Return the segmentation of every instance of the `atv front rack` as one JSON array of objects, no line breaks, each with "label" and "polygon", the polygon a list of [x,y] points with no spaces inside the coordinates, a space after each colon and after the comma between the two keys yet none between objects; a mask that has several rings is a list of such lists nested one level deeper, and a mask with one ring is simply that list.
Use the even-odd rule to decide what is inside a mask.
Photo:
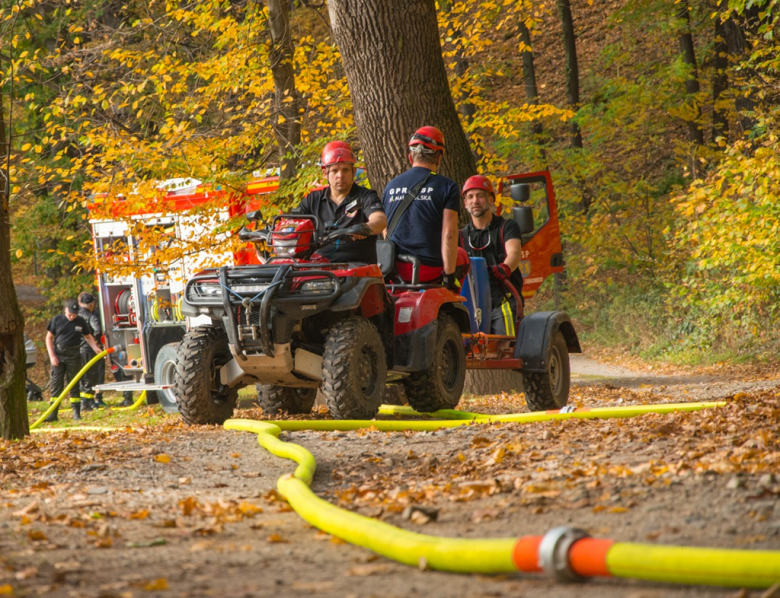
[{"label": "atv front rack", "polygon": [[[224,290],[222,300],[225,311],[225,321],[229,339],[234,346],[236,355],[243,355],[248,342],[259,343],[262,352],[269,357],[274,357],[274,345],[271,337],[270,314],[272,305],[305,305],[317,310],[322,303],[328,305],[341,295],[341,281],[332,270],[323,269],[321,264],[270,264],[241,269],[225,267],[220,268],[218,278],[220,285]],[[333,289],[325,292],[307,292],[302,289],[306,282],[313,282],[319,279],[333,280]],[[264,281],[255,287],[268,285],[258,291],[235,290],[236,284],[247,280]],[[297,278],[296,288],[291,288]],[[257,318],[253,315],[256,310]]]}]

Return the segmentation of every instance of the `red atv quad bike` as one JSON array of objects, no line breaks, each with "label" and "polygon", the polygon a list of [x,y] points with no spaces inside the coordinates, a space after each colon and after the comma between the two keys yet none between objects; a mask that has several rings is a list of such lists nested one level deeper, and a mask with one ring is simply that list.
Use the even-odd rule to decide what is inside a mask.
[{"label": "red atv quad bike", "polygon": [[[173,388],[183,419],[189,423],[221,423],[234,413],[239,388],[255,382],[264,412],[308,413],[312,409],[317,389],[321,389],[332,417],[340,419],[371,419],[383,401],[388,373],[412,378],[420,396],[432,397],[420,407],[436,404],[455,406],[461,394],[465,375],[464,354],[459,329],[450,322],[469,320],[462,298],[438,286],[412,298],[396,301],[388,294],[379,265],[330,263],[316,253],[318,249],[343,237],[372,234],[366,224],[321,232],[317,217],[288,214],[275,217],[269,227],[260,231],[240,230],[240,238],[270,249],[275,256],[262,265],[227,267],[203,271],[190,279],[185,288],[181,311],[189,317],[207,316],[212,322],[190,328],[179,346]],[[434,346],[427,338],[439,339],[431,325],[414,338],[424,342],[405,342],[412,337],[395,334],[413,324],[423,327],[422,312],[441,322],[447,334]],[[453,364],[442,368],[442,361],[430,359],[434,353],[447,355]],[[248,215],[250,219],[259,219],[259,211]]]},{"label": "red atv quad bike", "polygon": [[[562,409],[569,399],[569,353],[581,351],[571,320],[564,312],[540,312],[525,316],[519,300],[516,337],[489,334],[490,307],[486,264],[479,258],[471,258],[472,269],[461,297],[436,284],[418,284],[419,263],[412,256],[395,256],[391,242],[378,241],[379,265],[330,263],[315,252],[342,237],[371,234],[366,224],[322,233],[316,217],[290,214],[275,217],[270,226],[262,231],[241,230],[239,236],[276,255],[262,265],[227,267],[200,272],[186,284],[181,313],[189,317],[208,316],[212,323],[191,328],[179,346],[174,389],[184,421],[192,423],[221,423],[233,414],[239,388],[256,382],[260,403],[266,412],[309,413],[320,387],[334,419],[373,418],[384,399],[386,382],[403,384],[410,405],[423,413],[457,406],[463,391],[466,369],[509,369],[521,371],[530,410]],[[563,265],[555,201],[548,172],[506,177],[514,203],[509,214],[520,223],[524,253],[520,268],[525,279],[523,297],[531,297],[548,275],[562,270]],[[398,280],[394,273],[396,261],[412,263],[412,281],[385,285],[385,279]],[[534,227],[534,209],[543,214],[542,226]],[[250,220],[260,218],[257,212],[248,215]]]}]

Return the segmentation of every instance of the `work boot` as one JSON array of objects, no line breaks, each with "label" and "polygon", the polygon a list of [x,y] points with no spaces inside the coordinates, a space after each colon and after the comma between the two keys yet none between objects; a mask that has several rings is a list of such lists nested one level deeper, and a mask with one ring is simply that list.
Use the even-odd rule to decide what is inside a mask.
[{"label": "work boot", "polygon": [[108,408],[108,406],[103,400],[102,395],[99,394],[95,396],[94,403],[94,407],[95,409],[99,409]]},{"label": "work boot", "polygon": [[81,404],[77,402],[76,403],[72,403],[73,419],[74,420],[81,420]]},{"label": "work boot", "polygon": [[133,394],[125,393],[124,398],[121,404],[121,406],[126,407],[131,406],[135,403],[134,402],[132,395]]},{"label": "work boot", "polygon": [[43,421],[48,422],[54,422],[58,421],[58,407]]},{"label": "work boot", "polygon": [[80,407],[81,411],[85,411],[85,412],[94,410],[93,401],[92,399],[82,399],[80,405]]}]

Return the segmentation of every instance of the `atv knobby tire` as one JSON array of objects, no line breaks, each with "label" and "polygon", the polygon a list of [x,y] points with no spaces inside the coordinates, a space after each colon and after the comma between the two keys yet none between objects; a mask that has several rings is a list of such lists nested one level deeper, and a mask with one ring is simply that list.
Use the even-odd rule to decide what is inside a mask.
[{"label": "atv knobby tire", "polygon": [[373,324],[360,317],[350,317],[333,325],[327,333],[323,357],[323,371],[322,392],[331,415],[336,419],[371,419],[377,414],[384,397],[387,374],[385,350],[379,332]]},{"label": "atv knobby tire", "polygon": [[307,414],[311,413],[317,394],[317,388],[297,388],[285,387],[269,384],[257,384],[258,399],[258,403],[266,415],[274,415],[285,411],[289,414]]},{"label": "atv knobby tire", "polygon": [[559,409],[567,405],[570,382],[570,366],[568,348],[562,333],[558,330],[549,344],[546,358],[547,372],[523,372],[523,383],[527,406],[530,411],[542,411]]},{"label": "atv knobby tire", "polygon": [[412,373],[402,381],[409,404],[418,412],[430,412],[442,409],[451,409],[456,407],[462,395],[466,373],[466,363],[464,346],[460,331],[454,320],[446,314],[439,314],[433,362],[426,370]]},{"label": "atv knobby tire", "polygon": [[233,414],[237,401],[238,389],[226,387],[220,383],[219,369],[232,359],[226,332],[223,328],[211,325],[194,327],[186,333],[179,346],[174,377],[175,389],[179,410],[185,422],[191,424],[221,424]]}]

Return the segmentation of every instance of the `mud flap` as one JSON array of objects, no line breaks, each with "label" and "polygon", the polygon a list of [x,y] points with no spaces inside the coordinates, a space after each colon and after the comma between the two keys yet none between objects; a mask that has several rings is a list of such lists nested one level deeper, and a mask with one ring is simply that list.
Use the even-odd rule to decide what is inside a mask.
[{"label": "mud flap", "polygon": [[433,362],[438,320],[434,320],[420,328],[409,333],[396,336],[394,349],[395,359],[394,370],[401,371],[416,372],[426,370]]},{"label": "mud flap", "polygon": [[565,312],[556,311],[554,312],[537,312],[524,317],[520,323],[515,350],[515,358],[523,359],[523,372],[545,372],[548,366],[546,362],[549,344],[559,329],[563,335],[570,353],[582,353],[577,336],[570,318]]}]

